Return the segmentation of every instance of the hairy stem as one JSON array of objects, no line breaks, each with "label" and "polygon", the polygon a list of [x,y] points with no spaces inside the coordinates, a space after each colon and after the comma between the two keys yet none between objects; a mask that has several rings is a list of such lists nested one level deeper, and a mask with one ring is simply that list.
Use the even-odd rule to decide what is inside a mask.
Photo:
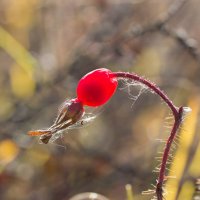
[{"label": "hairy stem", "polygon": [[179,110],[167,96],[164,92],[153,83],[148,80],[143,78],[143,77],[138,76],[137,74],[124,72],[116,72],[114,73],[113,74],[113,75],[119,78],[126,78],[131,79],[135,81],[137,81],[145,85],[157,94],[164,100],[171,110],[173,114],[175,119],[178,117]]},{"label": "hairy stem", "polygon": [[182,120],[183,108],[184,107],[180,107],[178,114],[179,114],[175,119],[175,121],[169,137],[166,144],[163,155],[160,169],[159,174],[158,180],[157,181],[156,192],[158,199],[158,200],[162,200],[163,196],[163,182],[165,178],[165,173],[166,165],[168,158],[168,157],[170,150],[171,145],[174,139],[178,129],[179,129]]},{"label": "hairy stem", "polygon": [[144,78],[132,73],[122,72],[117,72],[113,73],[113,75],[118,78],[122,78],[131,79],[135,81],[137,81],[145,85],[150,89],[153,91],[163,99],[163,100],[171,110],[173,114],[174,118],[174,124],[171,131],[170,135],[165,146],[164,152],[163,154],[162,161],[160,169],[159,174],[157,181],[156,189],[157,199],[159,200],[163,200],[163,183],[165,179],[165,174],[167,161],[169,156],[170,148],[178,129],[179,129],[182,119],[183,111],[183,107],[177,108],[173,103],[162,90],[153,83],[146,79],[144,79]]}]

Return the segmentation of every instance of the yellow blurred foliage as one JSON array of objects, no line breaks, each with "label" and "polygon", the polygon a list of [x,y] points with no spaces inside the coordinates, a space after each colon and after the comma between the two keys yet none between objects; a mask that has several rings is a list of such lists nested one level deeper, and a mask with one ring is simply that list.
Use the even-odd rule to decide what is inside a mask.
[{"label": "yellow blurred foliage", "polygon": [[28,73],[20,67],[18,65],[14,65],[11,69],[10,71],[10,75],[12,90],[15,95],[20,98],[25,99],[29,98],[30,97],[34,94],[35,87],[35,83],[32,75]]},{"label": "yellow blurred foliage", "polygon": [[[199,98],[197,97],[192,97],[189,103],[189,107],[193,109],[191,115],[186,118],[184,122],[184,128],[180,130],[179,136],[180,134],[179,146],[176,152],[174,159],[170,168],[170,172],[169,176],[176,176],[176,179],[170,179],[167,181],[166,188],[168,193],[166,198],[169,200],[175,200],[176,198],[179,182],[184,174],[183,174],[187,159],[189,155],[188,156],[189,148],[190,148],[194,138],[197,121],[197,119],[199,111]],[[185,189],[184,193],[190,194],[194,189],[191,187],[185,187]],[[189,132],[185,132],[186,129]],[[184,199],[187,200],[189,199]]]},{"label": "yellow blurred foliage", "polygon": [[[147,48],[138,56],[137,61],[134,65],[134,70],[137,72],[135,73],[146,74],[148,73],[148,76],[153,75],[154,75],[160,71],[160,68],[162,64],[162,60],[161,62],[159,52],[152,48]],[[148,71],[146,70],[149,69]]]},{"label": "yellow blurred foliage", "polygon": [[194,157],[190,166],[189,171],[190,175],[194,177],[200,177],[200,142],[199,144]]},{"label": "yellow blurred foliage", "polygon": [[190,181],[186,181],[183,185],[181,189],[180,194],[178,198],[178,200],[192,200],[192,197],[195,190],[193,183]]},{"label": "yellow blurred foliage", "polygon": [[38,65],[36,61],[26,49],[18,42],[5,30],[1,27],[0,28],[0,47],[1,47],[15,60],[16,64],[11,68],[10,72],[11,84],[13,92],[15,95],[21,98],[26,99],[32,96],[34,92],[35,87],[34,74],[34,67]]},{"label": "yellow blurred foliage", "polygon": [[8,3],[6,15],[6,20],[12,27],[21,28],[26,28],[33,25],[33,21],[35,20],[35,15],[34,8],[37,4],[38,0],[16,0],[9,0]]},{"label": "yellow blurred foliage", "polygon": [[5,96],[6,95],[1,94],[0,99],[0,105],[2,105],[0,108],[0,118],[5,120],[6,119],[13,113],[13,104],[10,99]]},{"label": "yellow blurred foliage", "polygon": [[38,65],[36,60],[16,39],[5,30],[1,27],[0,28],[0,47],[9,54],[19,66],[23,68],[27,73],[33,74],[34,70],[34,66],[35,67]]},{"label": "yellow blurred foliage", "polygon": [[15,158],[18,154],[19,153],[19,149],[18,146],[11,140],[7,139],[0,142],[0,164],[3,165],[7,164],[15,159]]},{"label": "yellow blurred foliage", "polygon": [[133,195],[133,193],[132,186],[129,184],[128,183],[125,187],[126,191],[127,200],[134,200]]},{"label": "yellow blurred foliage", "polygon": [[45,162],[49,159],[50,155],[48,151],[44,148],[43,149],[41,145],[41,148],[38,148],[30,149],[26,152],[25,157],[28,158],[29,161],[28,162],[34,166],[39,166],[39,167],[43,165],[44,165]]}]

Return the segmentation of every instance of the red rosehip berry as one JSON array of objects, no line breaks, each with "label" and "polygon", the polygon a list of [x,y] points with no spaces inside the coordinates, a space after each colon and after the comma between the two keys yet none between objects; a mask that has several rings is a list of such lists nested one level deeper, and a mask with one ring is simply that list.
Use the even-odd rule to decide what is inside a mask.
[{"label": "red rosehip berry", "polygon": [[117,79],[110,70],[104,68],[100,68],[100,69],[95,70],[87,74],[83,77],[80,80],[77,87],[77,97],[80,102],[84,105],[96,107],[104,104],[111,98],[115,91],[117,87],[118,83]]}]

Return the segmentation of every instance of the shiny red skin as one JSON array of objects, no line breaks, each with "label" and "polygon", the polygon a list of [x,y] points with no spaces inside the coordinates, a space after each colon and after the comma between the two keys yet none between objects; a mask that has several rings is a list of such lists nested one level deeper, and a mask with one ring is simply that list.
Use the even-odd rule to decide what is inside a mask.
[{"label": "shiny red skin", "polygon": [[109,70],[105,68],[101,68],[96,70],[92,71],[81,78],[78,84],[77,89],[77,97],[80,102],[84,105],[95,107],[100,106],[106,103],[112,96],[116,90],[118,83],[117,78],[113,75],[112,71]]}]

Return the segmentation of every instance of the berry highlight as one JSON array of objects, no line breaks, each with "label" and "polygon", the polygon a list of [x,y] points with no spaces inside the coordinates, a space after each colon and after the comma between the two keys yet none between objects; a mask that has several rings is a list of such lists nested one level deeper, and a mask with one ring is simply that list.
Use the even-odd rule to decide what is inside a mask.
[{"label": "berry highlight", "polygon": [[117,79],[110,70],[103,68],[102,68],[92,71],[81,78],[78,84],[77,89],[77,97],[80,102],[84,105],[95,107],[100,106],[106,103],[112,96],[115,92],[117,88],[118,83]]}]

